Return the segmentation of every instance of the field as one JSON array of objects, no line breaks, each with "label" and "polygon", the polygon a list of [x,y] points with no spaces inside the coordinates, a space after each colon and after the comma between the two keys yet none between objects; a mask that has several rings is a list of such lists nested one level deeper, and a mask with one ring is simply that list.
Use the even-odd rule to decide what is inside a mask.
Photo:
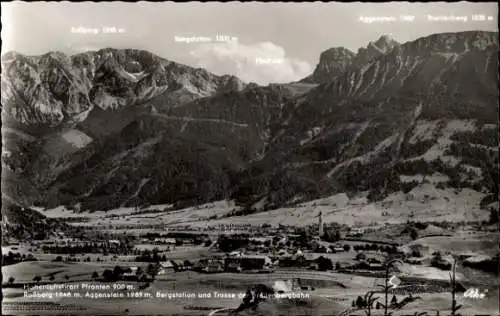
[{"label": "field", "polygon": [[[480,221],[488,218],[489,213],[476,207],[483,195],[469,190],[438,190],[431,183],[416,187],[407,194],[396,193],[377,203],[368,203],[362,195],[350,198],[343,194],[301,203],[296,206],[243,216],[226,216],[237,208],[232,201],[221,201],[173,211],[169,205],[151,206],[145,209],[123,208],[108,212],[74,213],[61,207],[40,212],[52,218],[74,218],[71,224],[97,232],[107,232],[113,234],[142,234],[155,232],[161,234],[173,231],[206,234],[214,242],[220,234],[249,232],[236,225],[250,225],[255,228],[267,224],[277,227],[278,225],[305,226],[317,223],[320,212],[325,223],[335,222],[363,229],[362,241],[341,240],[340,245],[349,244],[351,248],[350,252],[328,253],[305,252],[306,259],[311,260],[322,256],[344,266],[356,263],[353,246],[376,242],[398,242],[404,249],[419,249],[426,261],[423,265],[402,264],[396,274],[402,278],[412,278],[424,284],[448,284],[449,272],[429,266],[428,262],[435,251],[445,254],[494,255],[498,249],[499,239],[498,234],[475,231],[474,223],[447,229],[431,224],[419,231],[415,241],[405,229],[407,221],[423,219],[427,221],[459,223],[463,221]],[[384,282],[379,272],[322,272],[306,269],[276,267],[275,272],[267,274],[237,273],[200,274],[192,271],[166,273],[158,276],[143,292],[152,297],[92,299],[83,297],[75,298],[59,298],[56,303],[78,309],[74,313],[114,313],[127,310],[131,313],[147,313],[189,315],[227,315],[227,311],[240,306],[241,298],[213,298],[213,292],[242,293],[258,283],[272,287],[291,280],[314,287],[305,301],[271,300],[259,305],[256,311],[245,311],[239,316],[256,315],[261,311],[266,315],[328,315],[337,314],[351,307],[351,302]],[[44,284],[53,274],[53,283],[79,284],[91,281],[91,272],[101,273],[117,265],[146,267],[148,262],[134,263],[134,255],[122,255],[80,254],[73,257],[82,260],[76,263],[52,262],[58,254],[45,254],[38,251],[32,253],[41,261],[20,263],[2,268],[4,280],[14,276],[16,283],[33,283],[33,276],[40,275]],[[496,283],[500,282],[499,278],[483,272],[460,266],[457,270],[457,281],[489,291],[486,300],[466,298],[460,293],[459,302],[464,305],[462,314],[492,314],[498,310]],[[157,247],[167,259],[195,262],[201,258],[225,254],[209,247],[189,245],[159,245],[142,241],[133,245],[136,250],[152,250]],[[436,309],[445,314],[451,305],[450,292],[426,293],[418,294],[422,299],[411,303],[394,316],[426,311],[433,314]],[[23,298],[22,289],[8,288],[4,294],[7,310],[11,302],[30,301],[35,304],[35,299]],[[156,298],[156,292],[169,293],[196,293],[195,297],[173,298]],[[383,253],[365,250],[366,255],[383,261]],[[35,248],[21,244],[16,251],[31,252]],[[91,262],[82,262],[87,256],[91,258]],[[140,284],[132,282],[135,291]],[[382,315],[376,309],[371,315]],[[212,297],[205,297],[206,293],[212,293]],[[13,250],[12,246],[1,250]],[[351,315],[364,315],[358,312]]]},{"label": "field", "polygon": [[[91,280],[91,276],[92,272],[96,271],[101,274],[106,269],[112,269],[117,264],[112,262],[100,263],[86,263],[81,262],[75,263],[51,262],[49,261],[35,261],[31,262],[23,262],[12,265],[4,266],[2,268],[3,279],[5,280],[10,277],[14,277],[16,282],[29,283],[33,283],[33,276],[40,275],[45,282],[50,275],[54,275],[56,281],[64,280],[64,276],[68,275],[71,281]],[[120,266],[136,265],[126,262],[120,262]]]},{"label": "field", "polygon": [[425,248],[430,253],[437,251],[453,253],[458,255],[464,253],[479,255],[487,255],[494,256],[498,251],[498,247],[500,242],[500,238],[499,234],[491,233],[480,233],[471,235],[459,234],[452,236],[444,236],[426,237],[418,239],[408,244],[409,245],[419,245]]},{"label": "field", "polygon": [[[432,184],[426,183],[416,187],[407,194],[399,193],[392,194],[382,201],[377,203],[368,203],[365,198],[359,197],[347,198],[346,194],[341,194],[322,199],[306,202],[291,208],[285,208],[243,216],[237,216],[225,217],[231,211],[239,209],[232,201],[220,201],[178,210],[171,210],[165,205],[148,207],[143,210],[160,210],[156,214],[130,215],[138,211],[133,208],[125,208],[104,212],[82,213],[76,214],[61,207],[40,212],[50,217],[56,218],[75,217],[86,217],[89,221],[74,223],[76,225],[100,228],[114,230],[130,226],[165,225],[166,227],[180,225],[189,225],[193,227],[202,227],[222,225],[239,224],[261,225],[265,224],[278,225],[309,225],[317,222],[317,217],[321,211],[325,222],[336,222],[359,227],[377,227],[381,223],[395,224],[404,223],[410,220],[426,219],[426,221],[449,221],[454,222],[487,220],[489,215],[487,211],[479,209],[479,202],[485,195],[468,189],[459,190],[445,189],[438,189]],[[136,227],[132,229],[144,231],[153,227]]]},{"label": "field", "polygon": [[400,193],[391,195],[379,203],[368,204],[366,201],[353,199],[346,202],[344,195],[333,196],[326,202],[319,200],[305,203],[293,208],[286,208],[255,214],[211,221],[210,224],[244,224],[261,225],[266,223],[274,225],[309,225],[317,222],[317,217],[321,211],[325,222],[335,222],[362,227],[370,226],[375,227],[382,223],[394,224],[403,223],[409,220],[425,219],[427,221],[440,221],[445,220],[455,222],[465,221],[484,220],[488,218],[489,213],[479,209],[478,205],[483,195],[471,190],[466,189],[456,192],[448,189],[444,190],[436,189],[432,184],[425,184],[415,188],[407,194]]},{"label": "field", "polygon": [[[273,287],[278,282],[300,278],[300,285],[309,285],[314,287],[313,291],[297,290],[293,292],[309,296],[298,310],[309,313],[314,311],[314,315],[329,315],[326,310],[340,312],[348,308],[352,300],[370,290],[376,290],[376,285],[382,283],[383,279],[338,273],[294,270],[279,270],[274,273],[264,275],[260,274],[239,274],[225,273],[213,275],[200,274],[192,272],[183,272],[160,276],[142,293],[150,293],[151,298],[115,298],[111,299],[63,298],[56,300],[61,305],[72,305],[85,309],[82,313],[88,312],[101,313],[123,311],[127,308],[130,313],[140,313],[147,309],[149,313],[179,313],[183,315],[207,315],[208,311],[226,308],[236,308],[241,302],[241,298],[237,296],[245,291],[248,287],[257,284],[265,284]],[[403,313],[395,313],[399,315],[424,311],[433,312],[438,309],[443,313],[450,307],[450,293],[434,293],[432,294],[418,294],[422,299],[409,304]],[[460,293],[457,301],[464,305],[463,314],[491,314],[498,309],[498,302],[494,300],[499,296],[494,286],[490,286],[486,300],[466,298]],[[289,308],[296,307],[293,302],[271,300],[259,306],[259,310],[276,309],[282,313]],[[179,293],[185,296],[195,294],[195,298],[160,298],[156,297],[156,292],[167,293]],[[8,289],[5,294],[5,302],[19,301],[18,296],[23,294],[18,290]],[[235,298],[214,298],[214,292],[223,293],[235,293]],[[51,265],[50,269],[54,270],[68,268],[60,265]],[[132,292],[137,291],[137,284],[130,283],[134,288],[122,292]],[[83,272],[92,270],[95,266],[90,269],[81,267],[75,270]],[[36,272],[36,268],[31,266],[32,270],[23,269],[23,273]],[[83,297],[86,290],[73,290],[72,293],[78,292]],[[211,293],[211,297],[206,297],[206,293]],[[48,265],[39,268],[49,269]],[[29,302],[31,299],[21,299]],[[200,313],[201,309],[208,310]],[[73,282],[74,285],[82,282]],[[115,289],[115,293],[121,292]]]}]

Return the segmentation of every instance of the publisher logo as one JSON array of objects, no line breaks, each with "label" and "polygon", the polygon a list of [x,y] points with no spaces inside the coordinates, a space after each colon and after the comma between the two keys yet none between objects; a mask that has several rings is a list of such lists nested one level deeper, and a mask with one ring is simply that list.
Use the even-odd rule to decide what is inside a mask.
[{"label": "publisher logo", "polygon": [[482,292],[482,293],[476,288],[470,288],[464,293],[464,297],[466,298],[477,299],[484,299],[488,291],[487,289]]}]

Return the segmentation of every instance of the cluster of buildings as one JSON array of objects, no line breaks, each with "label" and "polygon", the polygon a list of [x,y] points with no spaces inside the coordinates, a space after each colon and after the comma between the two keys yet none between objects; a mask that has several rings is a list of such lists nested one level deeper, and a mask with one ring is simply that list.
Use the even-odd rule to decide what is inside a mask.
[{"label": "cluster of buildings", "polygon": [[[156,238],[153,240],[153,244],[158,245],[170,245],[175,246],[177,241],[175,240],[177,239],[173,238],[159,237],[161,238]],[[146,239],[142,241],[144,242],[148,242],[150,241]]]},{"label": "cluster of buildings", "polygon": [[114,247],[119,247],[122,242],[116,239],[106,240],[92,240],[94,241],[82,240],[77,238],[73,238],[63,237],[64,238],[59,238],[43,240],[35,240],[30,243],[32,246],[45,247],[43,246],[50,247],[85,247],[89,246],[102,248],[105,247],[113,248]]},{"label": "cluster of buildings", "polygon": [[200,259],[193,269],[196,271],[206,273],[231,272],[241,272],[245,271],[262,272],[272,272],[274,264],[270,257],[263,255],[250,255],[237,252],[233,252],[224,258],[218,257]]}]

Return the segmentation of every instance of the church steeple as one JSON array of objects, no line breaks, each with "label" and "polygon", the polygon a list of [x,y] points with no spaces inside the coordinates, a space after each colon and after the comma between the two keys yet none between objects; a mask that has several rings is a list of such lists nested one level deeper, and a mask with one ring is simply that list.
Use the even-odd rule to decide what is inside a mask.
[{"label": "church steeple", "polygon": [[318,225],[319,223],[318,233],[319,237],[322,237],[324,234],[324,225],[322,217],[322,213],[320,210],[319,217],[318,215],[319,219]]}]

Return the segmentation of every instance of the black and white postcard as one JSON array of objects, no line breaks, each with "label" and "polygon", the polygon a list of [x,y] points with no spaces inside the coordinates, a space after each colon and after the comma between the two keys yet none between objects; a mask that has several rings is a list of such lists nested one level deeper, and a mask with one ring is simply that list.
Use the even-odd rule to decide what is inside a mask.
[{"label": "black and white postcard", "polygon": [[16,2],[2,3],[1,99],[2,167],[2,315],[322,316],[445,316],[499,315],[500,292],[498,70],[499,66],[498,3],[460,2],[413,3],[407,2],[226,2]]}]

